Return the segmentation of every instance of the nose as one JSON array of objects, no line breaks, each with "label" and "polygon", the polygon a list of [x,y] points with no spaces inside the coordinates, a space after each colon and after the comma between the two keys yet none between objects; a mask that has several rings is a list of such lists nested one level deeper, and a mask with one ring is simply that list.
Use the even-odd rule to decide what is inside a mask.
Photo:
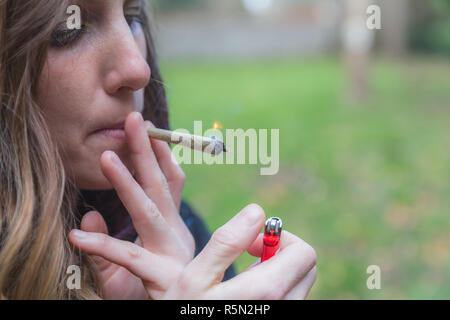
[{"label": "nose", "polygon": [[116,24],[109,40],[109,44],[105,53],[106,61],[106,69],[104,81],[105,90],[108,94],[113,95],[122,90],[128,90],[133,92],[145,87],[150,80],[151,74],[151,70],[145,58],[146,55],[145,48],[139,48],[136,40],[126,22],[124,23]]}]

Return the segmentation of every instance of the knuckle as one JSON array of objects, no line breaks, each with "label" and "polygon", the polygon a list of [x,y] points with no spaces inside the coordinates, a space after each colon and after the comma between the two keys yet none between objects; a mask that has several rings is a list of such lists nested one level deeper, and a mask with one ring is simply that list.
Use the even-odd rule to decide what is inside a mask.
[{"label": "knuckle", "polygon": [[301,242],[294,244],[295,248],[295,251],[298,252],[297,258],[298,258],[300,264],[301,264],[305,265],[308,269],[312,269],[316,264],[317,259],[317,255],[315,249],[311,246],[305,242]]},{"label": "knuckle", "polygon": [[233,252],[238,251],[244,251],[238,240],[238,236],[229,228],[223,226],[216,230],[212,236],[211,240],[214,247],[220,252],[227,253],[231,251]]},{"label": "knuckle", "polygon": [[192,260],[193,256],[189,250],[184,250],[180,255],[180,262],[182,265],[186,265]]},{"label": "knuckle", "polygon": [[304,254],[308,261],[310,266],[313,267],[316,265],[317,259],[317,254],[314,248],[308,244],[305,244],[304,249]]},{"label": "knuckle", "polygon": [[148,215],[150,218],[154,219],[158,218],[160,214],[159,211],[159,210],[156,205],[152,200],[148,198],[146,201],[145,205],[145,209],[144,216]]},{"label": "knuckle", "polygon": [[178,170],[176,172],[175,178],[178,182],[179,183],[183,186],[186,180],[186,176],[183,170],[178,166]]},{"label": "knuckle", "polygon": [[167,183],[166,177],[165,177],[164,173],[160,170],[159,169],[159,174],[157,174],[157,179],[156,177],[157,184],[164,187]]},{"label": "knuckle", "polygon": [[165,195],[169,195],[171,194],[169,185],[167,180],[164,178],[163,182],[161,184],[161,190]]},{"label": "knuckle", "polygon": [[[167,194],[170,194],[169,182],[163,172],[160,169],[159,174],[156,175],[154,185],[158,186],[158,188],[153,190],[158,194],[161,195]],[[151,194],[150,192],[146,194]]]},{"label": "knuckle", "polygon": [[130,148],[129,153],[130,156],[133,157],[138,157],[142,155],[143,154],[141,149],[140,148],[138,149],[134,148]]},{"label": "knuckle", "polygon": [[190,262],[193,258],[195,253],[195,241],[191,233],[188,230],[189,234],[188,237],[184,238],[183,239],[181,244],[183,248],[182,252],[180,255],[180,260],[186,263]]},{"label": "knuckle", "polygon": [[274,282],[278,285],[276,285],[276,290],[271,290],[274,292],[270,292],[273,294],[272,299],[274,300],[278,300],[284,298],[284,297],[290,290],[295,284],[299,280],[296,278],[290,277],[286,277],[286,274],[280,273],[275,276],[271,276],[274,278]]},{"label": "knuckle", "polygon": [[106,250],[107,252],[110,248],[111,244],[109,237],[105,234],[101,233],[97,235],[97,242],[98,248],[102,249],[100,250]]},{"label": "knuckle", "polygon": [[165,176],[159,168],[152,178],[152,183],[149,185],[145,186],[144,191],[147,195],[149,195],[155,192],[158,192],[164,188],[167,183],[166,177]]},{"label": "knuckle", "polygon": [[186,270],[183,272],[182,272],[178,279],[177,284],[181,292],[190,292],[192,289],[193,284],[192,280],[193,278],[191,274]]},{"label": "knuckle", "polygon": [[134,244],[129,244],[127,250],[127,252],[130,258],[132,259],[136,259],[141,257],[142,255],[142,248]]},{"label": "knuckle", "polygon": [[262,297],[261,295],[260,300],[280,300],[282,299],[284,295],[284,291],[282,289],[278,288],[277,288],[272,287],[268,288],[262,292]]}]

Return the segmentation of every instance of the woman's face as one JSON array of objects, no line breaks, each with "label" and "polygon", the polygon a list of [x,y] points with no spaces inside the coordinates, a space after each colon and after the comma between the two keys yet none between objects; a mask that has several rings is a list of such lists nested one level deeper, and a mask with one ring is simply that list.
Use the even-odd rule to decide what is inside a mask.
[{"label": "woman's face", "polygon": [[39,80],[38,100],[43,107],[45,117],[52,135],[57,141],[66,171],[80,189],[110,189],[111,185],[101,172],[100,159],[102,153],[107,150],[115,151],[130,169],[130,164],[125,139],[124,122],[128,114],[134,111],[142,111],[143,103],[144,89],[150,79],[151,71],[146,61],[146,41],[140,20],[141,0],[85,0],[78,3],[83,13],[81,16],[82,30],[65,30],[66,22],[59,28],[53,39],[60,46],[54,45],[49,49],[46,64]]}]

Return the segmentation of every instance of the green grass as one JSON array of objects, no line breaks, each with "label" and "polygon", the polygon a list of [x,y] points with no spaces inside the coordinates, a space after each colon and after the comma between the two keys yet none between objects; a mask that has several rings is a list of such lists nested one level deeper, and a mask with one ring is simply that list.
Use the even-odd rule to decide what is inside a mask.
[{"label": "green grass", "polygon": [[[204,218],[210,229],[214,230],[225,223],[246,205],[255,202],[263,207],[267,216],[281,216],[286,229],[302,238],[315,248],[318,256],[318,278],[309,298],[333,299],[450,298],[450,124],[450,62],[416,58],[399,61],[375,60],[372,67],[370,100],[363,104],[350,104],[346,98],[346,76],[344,66],[335,57],[301,60],[237,62],[164,62],[162,69],[167,86],[172,128],[186,128],[193,131],[193,120],[203,120],[204,127],[218,119],[225,128],[280,128],[280,172],[273,176],[260,176],[258,165],[181,165],[187,176],[183,195]],[[373,263],[381,268],[381,290],[368,290],[366,268]],[[244,270],[257,259],[245,253],[235,264],[239,272]]]}]

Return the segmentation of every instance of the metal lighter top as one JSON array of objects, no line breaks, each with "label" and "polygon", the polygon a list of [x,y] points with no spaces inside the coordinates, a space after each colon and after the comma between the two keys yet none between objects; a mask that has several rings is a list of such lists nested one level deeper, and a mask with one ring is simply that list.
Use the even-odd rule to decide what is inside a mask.
[{"label": "metal lighter top", "polygon": [[273,236],[279,236],[281,235],[282,227],[282,221],[280,218],[276,217],[272,217],[268,219],[267,219],[265,223],[265,234]]}]

